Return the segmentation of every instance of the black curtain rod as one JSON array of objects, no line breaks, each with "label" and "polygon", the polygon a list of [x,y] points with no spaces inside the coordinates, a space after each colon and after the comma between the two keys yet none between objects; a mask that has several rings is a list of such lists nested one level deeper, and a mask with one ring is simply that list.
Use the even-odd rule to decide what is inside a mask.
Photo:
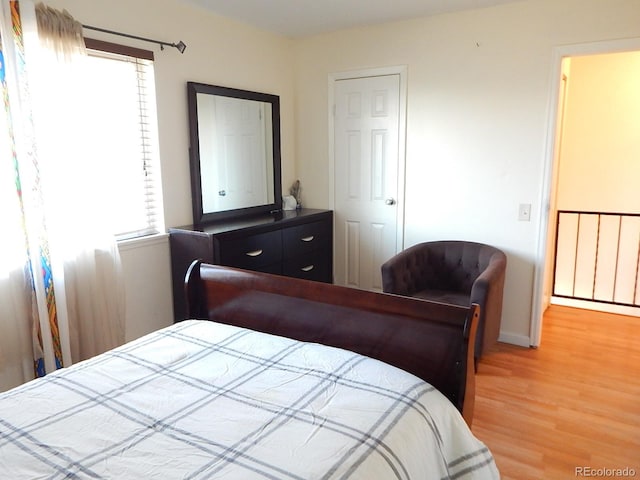
[{"label": "black curtain rod", "polygon": [[97,27],[82,24],[83,28],[101,32],[130,38],[158,44],[161,46],[161,50],[164,50],[164,46],[168,46],[176,48],[180,53],[184,53],[186,46],[183,41],[180,40],[177,44],[175,43],[170,43],[128,34],[114,31]]}]

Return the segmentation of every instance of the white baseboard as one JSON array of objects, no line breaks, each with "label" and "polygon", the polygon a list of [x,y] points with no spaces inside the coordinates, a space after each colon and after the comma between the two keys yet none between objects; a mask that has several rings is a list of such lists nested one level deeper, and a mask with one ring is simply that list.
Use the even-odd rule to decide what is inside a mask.
[{"label": "white baseboard", "polygon": [[530,347],[531,345],[529,336],[517,334],[506,332],[501,332],[497,341],[501,342],[523,347]]},{"label": "white baseboard", "polygon": [[623,315],[640,317],[640,307],[635,307],[603,303],[599,302],[592,302],[583,300],[571,299],[553,296],[551,299],[551,304],[567,306],[571,307],[604,312]]}]

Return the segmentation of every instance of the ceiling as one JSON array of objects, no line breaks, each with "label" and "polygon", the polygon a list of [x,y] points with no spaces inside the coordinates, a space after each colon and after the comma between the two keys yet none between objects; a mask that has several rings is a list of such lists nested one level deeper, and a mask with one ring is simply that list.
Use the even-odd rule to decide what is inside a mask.
[{"label": "ceiling", "polygon": [[297,38],[351,27],[376,24],[443,13],[485,7],[512,2],[520,0],[306,0],[181,0],[184,2],[198,5],[218,14],[270,31],[290,37]]}]

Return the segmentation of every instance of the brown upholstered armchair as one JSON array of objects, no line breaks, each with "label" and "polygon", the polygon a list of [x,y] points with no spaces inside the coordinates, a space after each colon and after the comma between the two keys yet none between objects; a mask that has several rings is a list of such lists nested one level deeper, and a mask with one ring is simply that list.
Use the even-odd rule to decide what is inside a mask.
[{"label": "brown upholstered armchair", "polygon": [[427,299],[435,301],[466,306],[475,303],[480,304],[480,316],[475,343],[475,366],[485,350],[496,343],[499,333],[501,320],[504,284],[507,259],[505,254],[497,248],[479,243],[463,241],[435,241],[417,244],[401,252],[382,265],[381,269],[384,292]]}]

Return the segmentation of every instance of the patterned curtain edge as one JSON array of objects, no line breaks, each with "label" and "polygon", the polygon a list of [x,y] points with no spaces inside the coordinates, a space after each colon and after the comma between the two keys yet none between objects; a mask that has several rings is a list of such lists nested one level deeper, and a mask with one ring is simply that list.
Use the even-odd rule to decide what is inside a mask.
[{"label": "patterned curtain edge", "polygon": [[[22,134],[28,147],[22,150],[24,157],[19,153],[14,125],[15,113],[12,109],[9,93],[6,56],[2,55],[2,85],[4,105],[10,127],[16,190],[20,204],[25,242],[25,247],[29,261],[25,267],[26,275],[31,281],[32,313],[31,323],[34,358],[34,372],[36,376],[43,376],[50,370],[64,366],[58,324],[55,291],[53,284],[51,264],[43,210],[43,203],[39,183],[39,174],[31,113],[29,106],[29,84],[27,75],[20,1],[8,1],[11,20],[11,38],[0,38],[2,45],[2,52],[6,52],[7,41],[13,43],[15,73],[22,110],[18,114],[22,120]],[[27,191],[30,197],[25,198],[24,182],[25,178],[30,187]]]}]

